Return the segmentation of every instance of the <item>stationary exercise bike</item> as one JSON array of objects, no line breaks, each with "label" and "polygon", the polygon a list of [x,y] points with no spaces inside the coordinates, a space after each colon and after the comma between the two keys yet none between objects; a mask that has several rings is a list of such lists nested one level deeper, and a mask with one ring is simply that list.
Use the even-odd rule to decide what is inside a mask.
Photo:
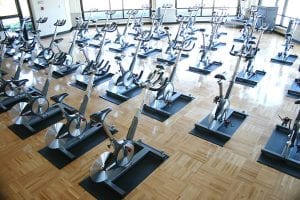
[{"label": "stationary exercise bike", "polygon": [[37,123],[39,123],[42,121],[46,120],[52,116],[53,114],[58,112],[57,107],[55,109],[55,105],[52,105],[51,109],[50,110],[49,102],[47,98],[48,96],[48,92],[51,80],[52,68],[53,67],[50,67],[48,72],[48,76],[46,80],[42,89],[41,93],[36,95],[37,94],[27,93],[25,90],[24,92],[27,96],[27,101],[24,101],[19,103],[12,107],[12,108],[9,112],[10,117],[14,125],[22,125],[32,132],[36,132],[36,131],[32,126]]},{"label": "stationary exercise bike", "polygon": [[114,42],[115,43],[114,46],[113,46],[109,48],[111,51],[122,52],[128,48],[131,47],[136,46],[133,44],[128,42],[127,39],[127,35],[128,29],[130,22],[131,18],[135,16],[138,12],[137,10],[131,10],[127,12],[128,17],[127,22],[122,34],[120,33],[118,29],[117,30],[117,36]]},{"label": "stationary exercise bike", "polygon": [[214,47],[215,41],[214,43],[214,39],[217,37],[214,35],[218,34],[217,31],[219,29],[215,28],[212,24],[212,30],[211,34],[208,38],[208,41],[207,41],[205,33],[205,29],[200,29],[200,31],[202,35],[202,44],[200,50],[200,58],[196,65],[195,66],[191,66],[189,67],[189,71],[206,75],[211,73],[214,70],[222,65],[222,62],[218,61],[213,61],[211,55],[213,50],[214,51],[218,49]]},{"label": "stationary exercise bike", "polygon": [[248,35],[248,37],[245,37],[245,41],[244,41],[246,44],[245,53],[252,56],[249,56],[245,59],[246,63],[246,65],[243,70],[239,72],[236,78],[236,81],[241,83],[245,83],[247,85],[251,86],[255,86],[267,72],[260,70],[255,70],[254,65],[255,58],[257,53],[260,49],[259,50],[259,45],[263,35],[264,31],[268,29],[268,25],[262,25],[262,26],[258,28],[259,34],[257,41],[253,41],[252,38],[252,34]]},{"label": "stationary exercise bike", "polygon": [[14,75],[15,76],[12,76],[10,80],[5,80],[3,77],[2,73],[0,73],[0,94],[2,94],[2,98],[10,97],[14,97],[22,93],[24,91],[19,89],[24,89],[25,83],[29,80],[27,79],[26,78],[27,81],[24,81],[20,80],[21,69],[23,65],[24,55],[29,52],[30,52],[34,49],[35,45],[35,43],[34,42],[30,43],[26,43],[26,41],[20,49],[21,53],[21,57],[19,62],[17,66],[17,69]]},{"label": "stationary exercise bike", "polygon": [[[290,130],[290,134],[288,134],[288,139],[285,143],[284,147],[282,151],[282,157],[286,159],[289,158],[291,152],[294,147],[296,149],[296,153],[300,153],[300,109],[294,121],[293,127],[291,129],[290,127],[291,121],[293,120],[289,119],[289,123],[285,123],[284,119],[282,122],[282,126],[286,127]],[[296,100],[295,103],[296,104],[300,104],[300,100]],[[283,118],[286,119],[288,118]]]},{"label": "stationary exercise bike", "polygon": [[56,38],[58,27],[61,27],[65,25],[66,21],[67,20],[57,20],[54,24],[55,27],[53,35],[50,43],[48,47],[44,48],[37,56],[37,57],[34,62],[35,66],[39,68],[39,69],[43,69],[49,66],[49,64],[50,60],[54,57],[55,53],[54,54],[53,47],[55,43],[57,43],[62,40],[61,38],[57,39]]},{"label": "stationary exercise bike", "polygon": [[241,50],[237,51],[234,51],[234,44],[230,52],[231,56],[237,56],[238,58],[236,64],[234,68],[234,71],[227,90],[225,96],[223,94],[223,83],[226,79],[224,75],[220,74],[215,75],[215,78],[218,79],[217,84],[218,82],[219,90],[219,95],[214,98],[214,103],[216,103],[216,105],[210,114],[208,120],[208,129],[212,129],[213,130],[216,128],[218,128],[218,124],[223,123],[230,123],[226,120],[228,120],[228,112],[230,108],[230,100],[229,100],[232,90],[237,74],[241,61],[243,57],[247,58],[251,58],[253,56],[251,55],[244,55],[243,53],[246,46],[245,43],[242,46]]},{"label": "stationary exercise bike", "polygon": [[94,77],[96,70],[99,66],[99,64],[91,60],[91,64],[95,67],[91,67],[89,72],[90,74],[90,78],[87,90],[87,92],[84,96],[79,109],[72,112],[73,113],[68,113],[62,105],[63,101],[68,94],[63,94],[59,96],[56,100],[59,106],[64,118],[65,122],[59,122],[50,127],[47,132],[45,136],[45,141],[48,148],[58,150],[70,159],[73,160],[78,156],[74,155],[69,149],[73,147],[82,142],[87,138],[96,133],[102,128],[102,121],[98,119],[103,119],[101,112],[96,112],[90,116],[90,123],[86,115],[86,111],[88,104],[92,91],[92,85]]},{"label": "stationary exercise bike", "polygon": [[148,10],[150,9],[149,5],[144,5],[143,4],[142,9],[140,16],[138,18],[136,17],[133,23],[131,23],[130,29],[134,31],[133,32],[129,32],[130,35],[136,36],[142,32],[142,28],[144,23],[143,22],[144,15],[147,9]]},{"label": "stationary exercise bike", "polygon": [[173,48],[177,50],[177,55],[175,63],[171,72],[170,73],[169,77],[165,77],[161,79],[159,83],[160,87],[156,86],[155,88],[150,87],[149,89],[151,92],[150,96],[149,105],[145,104],[143,108],[145,112],[148,112],[153,114],[154,115],[161,115],[169,117],[172,113],[165,111],[166,108],[170,108],[175,105],[176,101],[182,99],[186,99],[188,104],[193,98],[189,96],[183,94],[179,92],[176,92],[174,87],[174,83],[173,83],[180,59],[181,55],[183,51],[190,51],[194,48],[195,44],[190,40],[186,40],[182,43],[180,43],[175,44]]},{"label": "stationary exercise bike", "polygon": [[[110,64],[108,60],[104,64],[104,59],[101,60],[102,55],[106,39],[106,37],[107,33],[111,33],[117,30],[117,24],[113,22],[114,23],[108,24],[107,24],[103,27],[101,31],[103,34],[100,45],[100,47],[96,56],[95,62],[100,64],[98,68],[96,69],[95,76],[93,84],[93,88],[94,87],[104,82],[113,76],[113,73],[109,73],[111,65]],[[95,65],[86,64],[88,65],[83,66],[77,70],[76,79],[75,83],[71,85],[84,90],[87,88],[89,80],[89,75],[85,72],[90,71],[90,67]],[[84,49],[83,51],[85,55],[86,54]]]},{"label": "stationary exercise bike", "polygon": [[134,73],[134,69],[135,67],[139,49],[140,49],[142,42],[148,41],[150,40],[152,36],[150,31],[146,30],[136,37],[138,41],[134,55],[129,67],[126,71],[122,64],[122,57],[116,56],[115,58],[120,68],[119,72],[115,74],[112,78],[109,83],[109,88],[106,92],[107,96],[110,96],[125,101],[131,98],[125,95],[138,89],[139,89],[136,83],[140,80],[143,74],[143,70],[140,71],[138,75]]},{"label": "stationary exercise bike", "polygon": [[108,137],[110,141],[109,149],[110,148],[114,149],[111,151],[107,151],[101,154],[95,161],[90,168],[90,177],[93,182],[100,183],[107,180],[111,178],[110,175],[117,173],[122,174],[122,169],[129,167],[133,160],[135,152],[135,143],[134,139],[142,110],[147,94],[149,88],[154,86],[161,78],[162,74],[157,71],[152,72],[154,73],[150,73],[146,81],[142,83],[141,81],[138,86],[145,88],[144,90],[143,99],[141,104],[138,108],[133,119],[129,128],[125,139],[119,141],[115,138],[107,125],[105,121],[106,116],[111,112],[111,109],[107,109],[101,116],[101,121],[103,125],[104,130]]},{"label": "stationary exercise bike", "polygon": [[298,57],[297,55],[290,54],[289,52],[293,47],[293,42],[292,44],[294,34],[296,29],[299,22],[297,20],[291,19],[287,28],[285,36],[285,41],[284,48],[282,52],[279,52],[277,56],[271,59],[272,62],[275,62],[287,65],[293,65],[293,64]]},{"label": "stationary exercise bike", "polygon": [[162,7],[157,9],[153,23],[154,27],[153,34],[153,39],[158,40],[162,39],[162,38],[167,36],[167,33],[164,31],[162,27],[164,22],[166,11],[168,9],[172,8],[173,5],[171,4],[163,4]]},{"label": "stationary exercise bike", "polygon": [[54,42],[54,44],[57,48],[60,51],[54,55],[53,60],[53,65],[57,67],[56,68],[53,72],[53,75],[56,77],[62,77],[72,73],[79,67],[83,65],[83,63],[78,62],[74,62],[74,60],[73,53],[76,42],[76,38],[78,34],[81,24],[78,18],[75,20],[77,21],[74,32],[72,42],[68,50],[68,52],[64,52],[58,47],[59,43],[63,40],[59,40],[56,42]]},{"label": "stationary exercise bike", "polygon": [[[280,117],[281,121],[281,125],[277,124],[275,129],[272,132],[272,133],[264,147],[261,150],[261,154],[257,161],[261,163],[285,173],[298,178],[300,177],[299,171],[300,163],[300,111],[298,111],[297,115],[292,126],[292,119],[288,117]],[[300,100],[299,99],[295,101],[295,104],[300,104]]]},{"label": "stationary exercise bike", "polygon": [[[168,39],[168,46],[162,56],[157,57],[157,60],[158,62],[167,63],[170,65],[175,64],[175,62],[177,55],[174,46],[176,46],[176,44],[181,43],[185,40],[185,36],[181,36],[180,35],[181,31],[182,31],[185,19],[186,18],[180,15],[176,18],[179,23],[178,29],[175,37],[174,38],[174,39],[171,38],[171,34],[169,31],[169,27],[164,27],[164,29],[167,35]],[[184,53],[182,53],[181,57],[185,58],[189,56],[188,54]],[[181,39],[179,38],[181,37]]]},{"label": "stationary exercise bike", "polygon": [[45,48],[40,39],[40,34],[41,30],[40,29],[40,25],[46,23],[48,19],[47,17],[41,17],[36,20],[37,27],[36,27],[35,31],[31,31],[33,35],[33,39],[36,43],[36,45],[34,49],[31,54],[31,60],[33,63],[39,53]]},{"label": "stationary exercise bike", "polygon": [[198,15],[200,10],[200,6],[196,5],[192,7],[190,7],[188,8],[188,12],[189,14],[186,20],[185,27],[182,29],[181,34],[181,35],[185,35],[185,38],[188,39],[196,39],[196,38],[191,36],[195,34],[195,32],[199,31],[201,30],[194,27],[196,21],[197,15]]}]

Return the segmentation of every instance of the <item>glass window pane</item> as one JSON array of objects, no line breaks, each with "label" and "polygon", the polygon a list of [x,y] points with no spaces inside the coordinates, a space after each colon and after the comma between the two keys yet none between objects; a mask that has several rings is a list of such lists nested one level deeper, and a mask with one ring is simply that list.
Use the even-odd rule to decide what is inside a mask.
[{"label": "glass window pane", "polygon": [[84,11],[88,11],[97,9],[99,10],[106,11],[104,10],[109,10],[109,1],[101,1],[101,4],[99,1],[91,0],[82,0],[83,8]]},{"label": "glass window pane", "polygon": [[227,1],[221,0],[215,0],[215,7],[238,7],[238,0],[231,0]]},{"label": "glass window pane", "polygon": [[186,1],[182,0],[177,0],[177,8],[187,8],[197,5],[201,5],[201,1],[197,0],[190,0]]},{"label": "glass window pane", "polygon": [[149,6],[148,7],[150,6],[150,1],[148,0],[123,0],[124,5],[124,9],[141,9],[145,6]]},{"label": "glass window pane", "polygon": [[17,15],[18,14],[17,9],[15,3],[15,1],[13,0],[0,0],[0,16],[1,16]]},{"label": "glass window pane", "polygon": [[24,18],[30,17],[30,13],[29,8],[27,1],[28,0],[19,0],[19,2],[22,14]]},{"label": "glass window pane", "polygon": [[1,20],[3,21],[3,24],[5,28],[8,28],[12,31],[19,30],[20,28],[20,23],[19,18],[7,18],[9,19],[5,19]]},{"label": "glass window pane", "polygon": [[274,7],[276,4],[276,0],[262,0],[261,5],[261,6],[265,6]]},{"label": "glass window pane", "polygon": [[300,18],[299,9],[299,0],[289,0],[288,2],[286,11],[285,16],[287,16],[293,18]]}]

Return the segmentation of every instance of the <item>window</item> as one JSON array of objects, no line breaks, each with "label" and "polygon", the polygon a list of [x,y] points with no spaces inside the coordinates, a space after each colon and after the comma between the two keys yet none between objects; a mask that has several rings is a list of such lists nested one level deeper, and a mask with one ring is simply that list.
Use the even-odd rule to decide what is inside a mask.
[{"label": "window", "polygon": [[0,14],[1,12],[0,16],[2,17],[13,16],[17,16],[18,14],[17,8],[14,0],[0,0]]},{"label": "window", "polygon": [[[142,10],[143,6],[146,5],[150,6],[150,0],[113,0],[105,1],[85,0],[81,0],[81,4],[83,9],[84,17],[83,15],[84,19],[92,18],[93,19],[106,19],[106,16],[105,11],[110,10],[116,11],[114,15],[112,15],[112,19],[121,19],[126,18],[128,17],[127,12],[129,10],[133,9],[137,9]],[[146,11],[142,16],[149,17],[149,10]]]},{"label": "window", "polygon": [[177,0],[177,15],[181,14],[182,15],[188,15],[187,8],[197,5],[201,6],[200,11],[198,14],[198,16],[211,16],[213,11],[222,10],[220,9],[224,10],[225,8],[225,12],[232,16],[236,15],[237,13],[238,4],[238,0],[232,0],[228,1],[220,0],[200,0],[202,1],[196,0],[188,0],[190,1],[182,0]]}]

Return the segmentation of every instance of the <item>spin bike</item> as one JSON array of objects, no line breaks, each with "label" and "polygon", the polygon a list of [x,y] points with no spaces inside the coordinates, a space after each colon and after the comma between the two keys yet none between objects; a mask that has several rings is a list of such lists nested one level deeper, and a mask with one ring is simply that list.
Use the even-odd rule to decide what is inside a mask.
[{"label": "spin bike", "polygon": [[[104,59],[101,60],[106,39],[106,34],[108,33],[112,33],[117,30],[117,26],[116,22],[111,24],[107,24],[103,27],[101,31],[103,34],[101,43],[96,58],[96,63],[100,63],[100,65],[96,70],[95,74],[95,78],[93,80],[93,87],[94,87],[108,80],[114,75],[113,73],[109,73],[111,65],[110,64],[107,60],[104,64]],[[76,80],[74,84],[70,84],[80,89],[85,90],[86,90],[89,80],[89,75],[85,72],[89,71],[92,66],[95,66],[90,64],[85,66],[81,69],[80,67],[78,74],[76,76]]]},{"label": "spin bike", "polygon": [[193,100],[193,97],[175,91],[173,82],[175,77],[178,65],[181,55],[183,51],[190,51],[194,48],[195,44],[192,45],[192,41],[188,40],[176,44],[172,47],[178,51],[175,63],[169,77],[166,77],[160,81],[160,86],[155,88],[148,88],[152,92],[149,104],[145,104],[143,108],[143,113],[147,115],[160,121],[163,121],[178,111],[186,105]]},{"label": "spin bike", "polygon": [[[141,114],[148,88],[155,84],[160,78],[160,73],[151,73],[148,78],[144,83],[139,86],[145,88],[142,100],[141,106],[139,106],[132,120],[126,136],[123,140],[117,140],[112,134],[104,120],[111,110],[109,109],[102,115],[103,127],[110,141],[109,148],[112,148],[112,151],[106,151],[99,155],[99,156],[90,167],[90,176],[85,180],[89,182],[101,191],[101,187],[109,187],[110,191],[106,190],[102,192],[105,196],[116,197],[116,199],[123,198],[131,190],[125,189],[122,185],[117,183],[117,179],[122,179],[125,174],[130,170],[134,171],[134,174],[127,178],[134,181],[136,185],[158,167],[164,160],[168,159],[168,155],[144,143],[140,140],[134,140],[137,130]],[[151,161],[149,160],[150,163],[154,162],[159,164],[154,166],[142,162],[147,160],[151,155]],[[143,165],[142,171],[135,168],[136,165]],[[98,195],[94,197],[102,199],[104,196]],[[89,191],[89,187],[85,189]]]},{"label": "spin bike", "polygon": [[35,67],[38,69],[43,69],[48,67],[49,65],[50,60],[53,58],[55,53],[54,54],[53,47],[55,43],[57,43],[62,40],[62,38],[56,39],[58,26],[59,27],[65,26],[66,20],[57,20],[54,24],[55,27],[53,35],[50,43],[48,47],[46,47],[38,54],[36,59],[34,61],[34,66],[31,67]]},{"label": "spin bike", "polygon": [[280,64],[289,65],[293,65],[293,64],[298,57],[297,55],[291,54],[289,52],[292,47],[293,49],[293,42],[292,44],[293,38],[293,36],[299,22],[296,20],[291,19],[289,22],[285,36],[285,40],[284,49],[281,53],[280,51],[277,56],[273,58],[271,58],[271,62],[280,63]]},{"label": "spin bike", "polygon": [[186,41],[187,40],[192,39],[196,40],[198,38],[191,36],[195,34],[195,32],[200,31],[200,29],[194,28],[197,16],[200,10],[200,7],[198,5],[194,5],[196,6],[190,7],[188,8],[188,12],[189,14],[187,18],[185,26],[182,30],[180,34],[180,35],[185,36]]},{"label": "spin bike", "polygon": [[135,37],[141,33],[142,32],[143,22],[144,15],[147,9],[148,10],[150,9],[149,5],[143,5],[142,8],[142,10],[139,18],[135,18],[134,22],[130,24],[132,25],[131,26],[130,29],[134,31],[133,32],[129,32],[129,35],[133,35]]},{"label": "spin bike", "polygon": [[214,42],[215,34],[217,34],[216,29],[213,29],[211,35],[209,36],[209,40],[207,45],[206,42],[205,29],[200,29],[200,31],[202,35],[202,43],[199,54],[201,55],[199,60],[195,66],[191,66],[189,67],[189,71],[206,75],[209,74],[216,69],[222,65],[222,62],[218,61],[211,61],[211,57],[212,51],[218,50],[212,46],[214,46]]},{"label": "spin bike", "polygon": [[[74,62],[73,52],[75,47],[76,42],[76,38],[78,34],[78,32],[81,26],[81,24],[78,18],[76,20],[77,22],[73,36],[72,42],[68,50],[68,52],[63,52],[58,46],[59,44],[63,39],[54,42],[54,44],[57,48],[60,51],[54,55],[53,58],[53,64],[55,67],[55,68],[52,73],[54,73],[52,75],[57,78],[63,77],[72,73],[77,70],[77,68],[85,64],[78,62]],[[77,45],[79,42],[80,41],[77,41]]]},{"label": "spin bike", "polygon": [[[178,43],[184,41],[184,40],[179,41],[180,39],[180,34],[183,28],[184,22],[185,21],[183,16],[179,15],[177,18],[177,21],[180,22],[178,28],[177,33],[174,39],[172,41],[171,37],[171,33],[169,31],[169,27],[164,27],[166,34],[167,32],[168,42],[168,46],[165,51],[162,55],[157,57],[157,60],[158,62],[167,63],[170,65],[176,64],[175,63],[175,62],[177,55],[175,50],[174,47]],[[186,53],[182,53],[181,57],[183,58],[187,58],[189,55]]]},{"label": "spin bike", "polygon": [[71,113],[66,111],[66,110],[62,103],[65,98],[68,94],[64,94],[57,96],[56,101],[65,121],[63,122],[59,122],[50,127],[47,132],[45,137],[45,141],[48,148],[59,151],[70,160],[74,160],[79,155],[74,155],[70,150],[83,142],[89,137],[93,137],[93,135],[98,133],[102,127],[102,120],[104,111],[95,113],[90,116],[90,121],[87,120],[86,111],[90,97],[92,93],[92,85],[94,77],[96,71],[95,69],[99,68],[99,64],[92,60],[90,64],[94,65],[88,73],[90,74],[90,78],[86,94],[84,96],[79,109],[75,110]]},{"label": "spin bike", "polygon": [[252,55],[247,55],[243,53],[246,46],[244,42],[241,49],[237,51],[234,50],[235,45],[233,45],[229,55],[238,56],[230,82],[225,95],[223,93],[223,82],[227,79],[223,74],[219,74],[215,75],[219,88],[219,95],[215,97],[213,101],[216,105],[208,116],[201,121],[195,124],[195,128],[190,133],[194,135],[207,140],[218,145],[222,146],[231,138],[234,133],[243,122],[247,116],[244,112],[240,112],[230,109],[230,97],[235,81],[239,66],[243,57],[249,57]]},{"label": "spin bike", "polygon": [[109,83],[109,88],[110,89],[106,90],[106,95],[101,95],[101,98],[103,98],[114,103],[119,104],[137,95],[141,92],[141,90],[136,83],[140,80],[143,74],[143,70],[141,70],[139,74],[134,74],[134,69],[136,65],[136,61],[138,56],[138,52],[141,46],[142,42],[150,40],[152,36],[150,31],[146,30],[136,37],[138,41],[134,55],[129,67],[128,70],[125,70],[122,64],[122,57],[118,57],[118,56],[115,57],[116,61],[120,68],[119,72],[115,74],[112,78]]},{"label": "spin bike", "polygon": [[132,43],[129,43],[127,40],[127,35],[128,29],[130,22],[131,18],[135,16],[136,15],[138,11],[136,10],[131,10],[127,12],[128,17],[127,22],[122,34],[120,33],[118,29],[117,30],[117,37],[114,42],[114,44],[108,49],[111,51],[119,52],[120,53],[131,47],[133,47],[136,45]]},{"label": "spin bike", "polygon": [[[37,94],[30,93],[23,91],[27,95],[27,100],[19,103],[12,107],[9,113],[11,119],[13,123],[10,127],[14,132],[24,139],[38,132],[39,131],[44,129],[62,119],[62,114],[61,116],[60,110],[57,104],[49,105],[48,97],[48,93],[49,87],[51,80],[51,74],[52,67],[50,67],[48,72],[48,76],[46,80],[42,89],[41,93]],[[66,109],[73,110],[70,106],[65,105]],[[23,131],[17,131],[21,129]]]},{"label": "spin bike", "polygon": [[40,29],[40,25],[46,23],[48,19],[47,17],[41,17],[36,20],[37,27],[35,31],[31,31],[33,35],[33,39],[36,43],[36,45],[34,49],[31,54],[31,60],[33,63],[39,53],[45,48],[40,39],[40,34],[41,30]]},{"label": "spin bike", "polygon": [[261,70],[255,70],[254,65],[256,55],[259,50],[259,45],[264,32],[264,31],[268,29],[268,25],[263,26],[262,24],[262,26],[258,28],[259,32],[259,35],[257,41],[255,41],[251,40],[252,36],[252,34],[248,35],[245,39],[246,46],[245,50],[246,52],[245,53],[249,55],[245,60],[246,61],[246,65],[243,70],[239,72],[236,78],[236,82],[240,83],[245,84],[248,86],[255,86],[263,77],[266,73],[265,71]]},{"label": "spin bike", "polygon": [[21,69],[23,65],[24,55],[29,52],[33,50],[35,46],[35,42],[27,43],[29,42],[24,42],[22,47],[20,47],[20,50],[21,54],[19,62],[17,66],[17,69],[13,77],[12,76],[10,80],[5,80],[1,74],[0,83],[0,112],[6,111],[8,110],[16,104],[22,101],[24,101],[28,100],[28,94],[37,95],[41,94],[41,91],[33,87],[27,87],[26,89],[25,85],[28,81],[28,79],[20,79],[21,71]]},{"label": "spin bike", "polygon": [[[292,120],[288,117],[281,118],[281,124],[276,126],[275,130],[273,131],[271,136],[265,146],[261,151],[261,155],[258,161],[269,166],[293,176],[300,178],[299,168],[300,166],[300,111],[298,111],[297,115],[292,126]],[[295,104],[300,104],[300,100],[299,99],[295,101]]]},{"label": "spin bike", "polygon": [[172,8],[173,5],[171,4],[163,4],[162,7],[158,8],[155,15],[154,14],[154,19],[153,23],[154,27],[153,34],[153,39],[155,40],[159,40],[167,36],[168,35],[162,28],[164,21],[167,8],[168,9]]},{"label": "spin bike", "polygon": [[[149,41],[143,41],[141,45],[140,49],[138,53],[138,57],[141,58],[146,58],[157,53],[162,52],[162,49],[160,48],[156,48],[152,46],[151,46],[150,42],[151,44],[151,39],[153,38],[154,24],[154,20],[156,19],[152,18],[152,24],[149,31],[152,36]],[[139,30],[142,31],[142,28]]]},{"label": "spin bike", "polygon": [[[100,48],[102,43],[104,33],[102,32],[103,28],[101,29],[99,28],[97,24],[97,20],[92,20],[95,26],[96,33],[89,42],[89,46],[97,48]],[[115,11],[108,10],[105,12],[106,18],[105,22],[104,27],[109,24],[109,19],[113,17],[111,16],[113,15],[117,12]],[[105,40],[105,44],[104,45],[111,43],[111,40],[106,38]]]}]

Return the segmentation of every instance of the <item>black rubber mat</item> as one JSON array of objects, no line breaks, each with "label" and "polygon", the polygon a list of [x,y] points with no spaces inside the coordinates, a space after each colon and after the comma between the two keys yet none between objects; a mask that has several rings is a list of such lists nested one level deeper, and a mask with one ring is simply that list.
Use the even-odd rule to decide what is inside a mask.
[{"label": "black rubber mat", "polygon": [[[39,151],[40,154],[56,167],[59,169],[63,168],[77,158],[81,156],[102,142],[107,138],[107,136],[104,131],[101,127],[98,131],[83,140],[83,141],[69,149],[67,150],[72,153],[76,157],[73,159],[71,159],[59,150],[57,149],[51,149],[47,147],[45,147]],[[113,130],[113,134],[117,133],[116,129],[114,132]]]},{"label": "black rubber mat", "polygon": [[54,70],[52,73],[52,77],[56,79],[58,79],[73,73],[83,64],[77,63],[72,66],[74,67],[68,69],[68,71],[66,67],[57,67],[59,68],[58,70]]},{"label": "black rubber mat", "polygon": [[239,84],[251,87],[255,87],[262,79],[265,76],[266,72],[264,71],[256,70],[254,75],[249,78],[247,78],[244,76],[245,72],[243,71],[239,72],[236,78],[236,83],[240,83]]},{"label": "black rubber mat", "polygon": [[[58,106],[54,104],[55,105],[50,106],[47,112],[47,113],[51,113],[49,117],[41,119],[42,120],[38,122],[40,123],[36,123],[30,126],[35,129],[32,131],[25,126],[23,125],[19,125],[15,124],[8,126],[8,128],[23,140],[37,133],[42,130],[47,128],[54,124],[63,119],[63,117],[60,110]],[[65,104],[65,108],[71,112],[71,111],[75,109]],[[34,117],[37,118],[39,117]]]},{"label": "black rubber mat", "polygon": [[[28,101],[28,99],[25,94],[13,97],[8,97],[1,100],[0,105],[0,113],[1,113],[5,112],[9,110],[15,105],[20,102],[24,101]],[[31,88],[28,88],[28,92],[32,94],[34,96],[41,94],[41,91],[33,87],[29,87]]]},{"label": "black rubber mat", "polygon": [[[111,77],[115,74],[111,73],[109,73],[104,76],[97,78],[96,76],[96,79],[94,81],[93,87],[95,87],[101,84],[106,82],[107,81],[111,79]],[[85,91],[87,87],[87,84],[83,82],[79,82],[75,81],[75,82],[69,84],[72,86],[81,90]]]},{"label": "black rubber mat", "polygon": [[104,99],[108,101],[117,105],[119,105],[124,102],[140,94],[143,88],[136,87],[135,89],[128,91],[130,92],[123,93],[123,96],[118,95],[114,93],[107,91],[106,94],[100,95],[100,98]]},{"label": "black rubber mat", "polygon": [[272,134],[264,148],[262,149],[261,154],[258,160],[258,162],[273,168],[297,178],[300,178],[300,153],[298,152],[296,146],[292,148],[288,157],[287,159],[283,158],[282,154],[285,144],[288,139],[288,135],[290,132],[290,130],[284,127],[277,125],[275,130],[272,133]]},{"label": "black rubber mat", "polygon": [[145,179],[169,157],[164,154],[164,156],[160,156],[150,150],[138,161],[138,162],[130,166],[130,168],[123,174],[112,181],[112,185],[115,185],[123,190],[124,194],[122,195],[114,190],[113,187],[105,182],[101,183],[95,183],[88,177],[79,183],[83,188],[97,199],[110,200],[115,200],[122,199],[131,191],[141,183]]},{"label": "black rubber mat", "polygon": [[189,71],[200,74],[208,75],[209,74],[216,69],[222,65],[222,63],[221,62],[217,62],[215,61],[213,62],[209,65],[210,66],[204,67],[190,66],[189,69]]},{"label": "black rubber mat", "polygon": [[300,98],[300,85],[297,83],[300,83],[300,80],[299,79],[295,79],[292,84],[289,90],[288,91],[288,96],[295,98]]},{"label": "black rubber mat", "polygon": [[277,63],[285,65],[289,65],[289,66],[293,65],[296,60],[298,57],[297,55],[290,55],[285,59],[280,58],[277,54],[277,56],[273,58],[271,58],[271,62]]},{"label": "black rubber mat", "polygon": [[220,125],[217,130],[212,130],[208,128],[208,116],[205,118],[199,123],[195,124],[195,128],[191,130],[190,134],[191,134],[206,140],[212,143],[216,144],[220,146],[224,146],[227,141],[231,139],[232,136],[240,126],[243,122],[247,116],[246,114],[231,110],[230,109],[230,113],[229,120],[232,122],[227,126],[224,124],[220,124]]},{"label": "black rubber mat", "polygon": [[188,104],[195,98],[193,97],[181,94],[173,103],[161,109],[155,109],[145,104],[144,104],[142,112],[145,115],[157,120],[161,122],[163,122],[176,113],[183,108]]}]

